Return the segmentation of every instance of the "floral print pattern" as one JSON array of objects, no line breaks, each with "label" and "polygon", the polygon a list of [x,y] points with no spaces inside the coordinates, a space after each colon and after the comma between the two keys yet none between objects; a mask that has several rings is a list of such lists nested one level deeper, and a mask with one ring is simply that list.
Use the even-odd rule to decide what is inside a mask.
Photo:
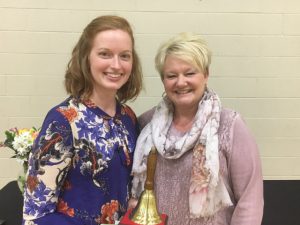
[{"label": "floral print pattern", "polygon": [[[114,200],[113,199],[110,203],[106,203],[106,204],[102,206],[101,210],[101,214],[100,223],[109,224],[110,224],[114,223],[115,219],[116,216],[117,218],[117,212],[119,208],[119,204],[118,201]],[[98,219],[97,221],[99,222]]]},{"label": "floral print pattern", "polygon": [[113,118],[109,116],[90,101],[84,101],[70,97],[59,105],[50,110],[46,117],[41,130],[35,142],[34,149],[30,157],[26,188],[24,195],[24,207],[23,212],[24,224],[34,223],[38,225],[47,224],[74,224],[65,222],[74,220],[74,223],[95,225],[103,223],[113,224],[126,211],[129,195],[128,191],[131,178],[130,174],[134,149],[138,132],[138,128],[135,115],[131,109],[125,105],[117,104],[116,114]]},{"label": "floral print pattern", "polygon": [[58,203],[57,207],[57,211],[60,212],[61,212],[71,217],[74,217],[74,209],[69,207],[68,208],[68,204],[62,200],[61,199]]}]

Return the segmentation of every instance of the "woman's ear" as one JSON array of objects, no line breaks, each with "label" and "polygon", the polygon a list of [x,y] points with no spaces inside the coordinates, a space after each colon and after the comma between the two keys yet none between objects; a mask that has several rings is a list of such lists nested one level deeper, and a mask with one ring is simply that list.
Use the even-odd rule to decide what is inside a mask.
[{"label": "woman's ear", "polygon": [[209,77],[209,69],[207,68],[206,70],[205,77]]}]

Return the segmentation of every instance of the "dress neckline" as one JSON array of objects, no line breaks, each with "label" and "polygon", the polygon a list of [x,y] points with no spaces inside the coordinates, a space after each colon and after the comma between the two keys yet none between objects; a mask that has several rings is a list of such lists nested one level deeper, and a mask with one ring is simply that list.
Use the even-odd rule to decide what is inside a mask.
[{"label": "dress neckline", "polygon": [[89,100],[83,100],[82,102],[83,104],[97,115],[101,115],[102,116],[106,119],[108,119],[119,118],[121,114],[121,110],[122,106],[119,102],[120,101],[116,100],[116,111],[114,116],[111,116],[105,112],[105,111],[95,104],[92,100],[88,99]]}]

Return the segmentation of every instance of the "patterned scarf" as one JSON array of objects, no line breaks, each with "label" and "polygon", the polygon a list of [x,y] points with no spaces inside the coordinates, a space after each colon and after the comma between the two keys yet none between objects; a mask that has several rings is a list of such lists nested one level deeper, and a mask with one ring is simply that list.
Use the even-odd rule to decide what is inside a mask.
[{"label": "patterned scarf", "polygon": [[[232,205],[228,192],[223,182],[219,173],[218,136],[218,131],[220,119],[221,105],[220,101],[216,93],[207,89],[199,103],[198,110],[195,116],[195,121],[190,131],[185,134],[181,137],[175,140],[168,139],[168,132],[173,120],[173,105],[166,96],[158,105],[151,121],[145,127],[138,138],[135,152],[132,172],[134,176],[132,191],[133,196],[139,196],[143,190],[146,177],[146,172],[147,158],[152,146],[155,146],[161,156],[168,159],[176,159],[180,157],[186,152],[193,149],[192,167],[189,194],[190,218],[209,217],[213,216],[219,209]],[[172,151],[168,151],[172,145]]]}]

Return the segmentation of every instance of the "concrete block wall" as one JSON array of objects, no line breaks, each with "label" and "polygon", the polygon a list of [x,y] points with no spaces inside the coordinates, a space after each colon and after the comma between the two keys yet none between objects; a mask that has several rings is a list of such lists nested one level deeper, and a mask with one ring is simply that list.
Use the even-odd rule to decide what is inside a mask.
[{"label": "concrete block wall", "polygon": [[[0,139],[4,139],[4,130],[17,126],[18,128],[40,126],[47,111],[66,97],[63,87],[64,72],[73,47],[86,24],[99,15],[112,14],[126,17],[134,28],[138,52],[143,65],[145,90],[131,105],[138,115],[153,106],[160,100],[163,90],[159,77],[154,68],[153,58],[160,43],[175,34],[184,31],[200,32],[207,41],[213,53],[209,84],[220,96],[224,106],[233,108],[241,113],[255,136],[260,148],[265,179],[300,179],[300,43],[300,1],[296,0],[167,0],[92,0],[88,1],[76,0],[22,0],[0,0]],[[15,180],[21,168],[14,159],[10,159],[11,151],[7,149],[0,149],[0,188],[10,181]]]}]

